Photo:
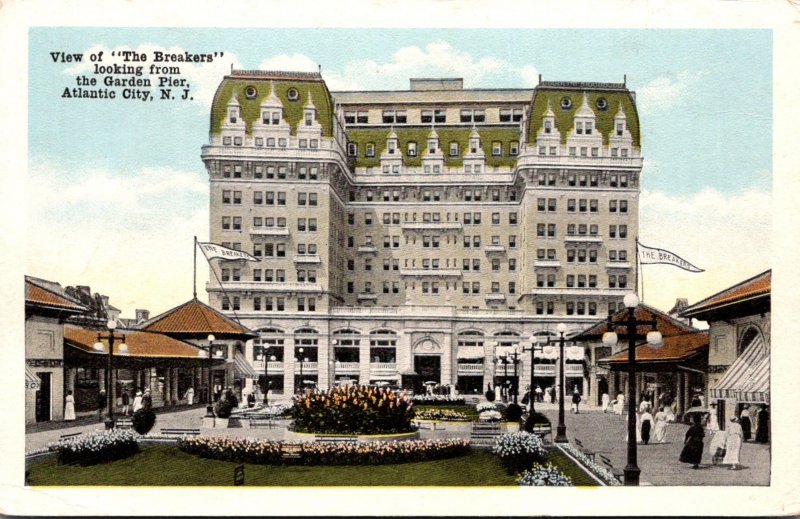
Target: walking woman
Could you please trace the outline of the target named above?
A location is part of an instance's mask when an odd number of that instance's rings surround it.
[[[769,411],[766,405],[762,403],[761,409],[758,415],[757,422],[758,426],[755,440],[759,443],[769,443]]]
[[[653,425],[653,418],[648,409],[644,411],[641,415],[641,437],[642,441],[645,445],[649,444],[650,436],[651,429]]]
[[[72,421],[76,419],[74,402],[73,391],[69,390],[65,399],[65,403],[64,418],[65,421]]]
[[[693,425],[687,431],[685,437],[685,443],[679,458],[680,462],[692,464],[692,469],[698,469],[702,458],[703,448],[703,440],[705,433],[701,423],[701,415],[696,412],[693,416]]]
[[[656,413],[655,417],[654,440],[655,443],[665,443],[666,432],[668,421],[668,416],[666,412],[667,406],[663,406],[660,411]]]
[[[748,442],[751,438],[751,423],[749,411],[749,406],[745,404],[740,414],[739,421],[743,434],[743,440]]]
[[[730,465],[730,470],[738,470],[740,467],[740,454],[743,438],[743,431],[741,425],[736,417],[732,417],[727,429],[726,445],[725,452],[725,456],[722,463]]]

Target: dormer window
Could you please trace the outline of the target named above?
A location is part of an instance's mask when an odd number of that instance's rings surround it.
[[[314,115],[313,111],[306,111],[304,115],[305,125],[306,126],[310,126],[313,124],[314,120]]]
[[[407,145],[407,153],[409,156],[416,157],[417,155],[417,143],[415,142],[409,142]]]
[[[365,149],[365,156],[368,157],[374,157],[375,155],[375,144],[373,143],[367,143]]]
[[[393,140],[389,140],[387,144],[388,153],[391,154],[395,154],[396,146],[395,141]]]
[[[583,134],[583,122],[576,122],[576,134],[580,135]]]
[[[449,146],[449,155],[452,156],[458,156],[459,154],[459,146],[457,142],[451,142]]]
[[[233,109],[229,110],[229,119],[230,123],[234,124],[237,122],[238,118],[238,109]]]
[[[358,155],[358,147],[357,143],[348,143],[347,147],[348,155],[349,156],[354,157]]]
[[[430,139],[428,142],[428,153],[432,154],[436,153],[437,147],[437,140],[435,139]]]
[[[549,134],[552,132],[552,122],[548,120],[549,121],[545,121],[544,126],[544,133]]]
[[[273,125],[278,125],[280,122],[281,116],[281,112],[279,111],[274,111],[276,112],[272,112],[271,120]]]
[[[620,122],[619,122],[617,123],[616,124],[616,134],[617,136],[621,136],[623,135],[624,127],[624,123]]]
[[[586,135],[588,135],[592,134],[592,122],[588,121],[586,122],[585,123],[585,131]]]

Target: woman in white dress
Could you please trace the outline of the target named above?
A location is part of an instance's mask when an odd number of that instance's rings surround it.
[[[625,405],[625,399],[624,394],[620,392],[617,396],[616,402],[614,410],[616,414],[621,415],[622,415]]]
[[[187,402],[188,405],[193,405],[194,397],[194,391],[193,387],[189,387],[186,392],[185,395]]]
[[[737,418],[733,417],[727,428],[726,448],[725,456],[722,463],[731,465],[729,470],[738,470],[740,463],[740,452],[742,444],[743,436],[742,428]]]
[[[663,406],[659,412],[657,412],[654,418],[655,422],[654,435],[654,443],[665,443],[666,432],[668,421],[668,416],[665,410],[667,406]]]
[[[603,393],[602,398],[602,409],[603,413],[606,413],[608,409],[610,401],[610,397],[607,393]]]
[[[137,391],[133,402],[133,414],[137,411],[142,408],[142,401],[143,395],[141,391]]]
[[[64,420],[67,421],[72,421],[76,419],[75,412],[73,392],[70,390],[67,395],[65,399]]]

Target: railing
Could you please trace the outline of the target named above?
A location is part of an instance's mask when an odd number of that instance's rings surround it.
[[[456,269],[401,269],[400,272],[401,276],[420,276],[443,277],[461,277],[463,271]]]
[[[376,300],[377,298],[377,294],[371,293],[359,293],[357,296],[358,300]]]
[[[371,362],[370,365],[370,372],[397,372],[397,366],[395,362]]]
[[[484,371],[484,364],[464,364],[458,363],[458,374],[482,374]]]
[[[278,228],[262,227],[256,228],[250,228],[250,234],[260,236],[288,236],[289,232],[288,228],[282,227]]]
[[[506,298],[505,294],[499,293],[489,293],[487,294],[486,295],[486,300],[489,301],[504,301],[507,299]]]
[[[562,287],[536,287],[531,289],[532,294],[547,295],[552,294],[565,295],[588,296],[623,296],[631,290],[627,288],[604,288],[594,287],[578,288],[574,287],[570,288]]]
[[[630,269],[632,266],[631,262],[625,261],[608,261],[606,264],[606,268]]]
[[[319,292],[323,291],[322,285],[318,283],[280,282],[254,282],[248,281],[246,282],[240,281],[238,282],[223,282],[222,287],[227,290],[236,291],[244,290],[245,291],[261,291],[280,292],[284,291],[301,292]],[[219,285],[208,282],[206,286],[208,290],[219,289]]]
[[[501,245],[488,245],[484,247],[484,249],[486,253],[502,253],[506,250],[505,246]]]
[[[591,243],[603,243],[603,238],[599,235],[567,235],[565,238],[565,242]]]
[[[335,372],[337,373],[354,372],[358,372],[360,369],[360,362],[335,362]]]
[[[271,361],[267,362],[267,372],[283,372],[284,368],[284,363],[281,361]],[[254,370],[258,373],[263,373],[264,369],[264,360],[257,360],[252,362]]]
[[[302,362],[302,369],[304,373],[311,372],[316,372],[318,369],[318,363],[316,362]],[[299,366],[297,366],[295,370],[296,373],[299,373]]]
[[[534,261],[534,268],[561,268],[561,262],[557,260],[538,260]]]
[[[462,224],[459,222],[405,222],[401,224],[402,230],[458,230],[462,229]]]
[[[296,255],[293,259],[295,263],[321,263],[321,258],[317,255]]]
[[[376,247],[373,245],[360,245],[357,249],[359,253],[376,253],[377,251]]]
[[[557,372],[557,364],[536,364],[534,372],[534,376],[556,376]],[[583,365],[579,364],[565,364],[564,371],[565,376],[582,376],[584,372],[583,369]]]
[[[540,155],[531,153],[529,154],[521,155],[517,163],[517,168],[525,166],[543,165],[571,165],[586,164],[594,167],[601,166],[636,167],[638,168],[642,166],[644,160],[640,157],[601,157],[558,155],[554,156],[550,155]]]

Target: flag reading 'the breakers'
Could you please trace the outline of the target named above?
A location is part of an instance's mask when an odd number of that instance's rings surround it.
[[[704,272],[704,270],[695,266],[678,256],[668,251],[661,249],[647,247],[637,242],[638,258],[640,264],[667,264],[675,266],[691,272]]]
[[[217,244],[204,242],[198,242],[200,249],[208,260],[216,258],[219,258],[227,260],[237,260],[260,261],[260,260],[243,251],[231,249]]]

